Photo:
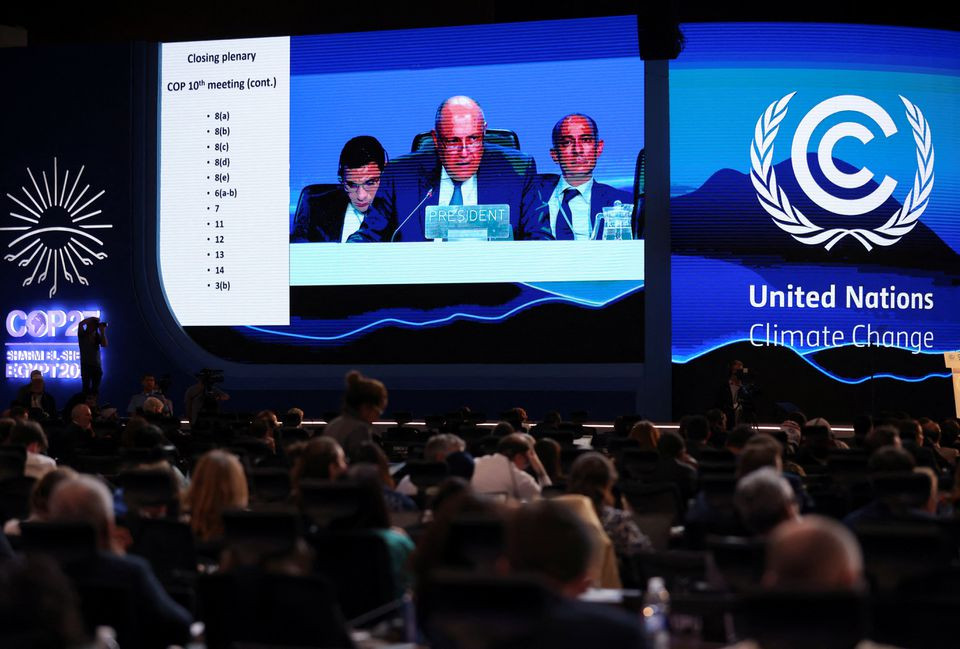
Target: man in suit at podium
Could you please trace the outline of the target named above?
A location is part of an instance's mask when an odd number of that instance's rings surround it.
[[[366,215],[360,230],[349,238],[349,242],[424,241],[425,205],[476,205],[509,204],[513,239],[551,239],[544,201],[538,201],[535,180],[536,166],[532,157],[515,150],[484,142],[486,122],[482,109],[472,98],[454,95],[438,107],[433,134],[434,151],[418,151],[393,160],[384,171],[375,202]]]
[[[606,206],[612,206],[617,199],[627,205],[633,202],[631,194],[594,180],[593,174],[598,158],[603,153],[604,142],[599,138],[597,124],[592,118],[584,114],[574,113],[564,117],[553,127],[551,157],[561,168],[562,176],[551,174],[544,175],[541,196],[548,201],[551,232],[557,240],[590,239],[593,231],[595,216]],[[597,231],[596,239],[603,238],[603,225]]]
[[[316,242],[342,242],[359,229],[366,213],[371,206],[378,190],[382,173],[386,163],[386,153],[379,141],[372,136],[365,135],[352,138],[344,145],[339,158],[338,175],[341,185],[336,189],[308,198],[307,212],[308,216],[303,223],[297,223],[294,239]]]

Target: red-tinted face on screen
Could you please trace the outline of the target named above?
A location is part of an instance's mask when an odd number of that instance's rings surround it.
[[[587,181],[591,178],[599,157],[603,150],[603,141],[598,139],[593,127],[588,120],[580,116],[575,115],[566,119],[563,123],[560,130],[560,136],[551,152],[551,157],[561,168],[564,177],[570,184],[575,186]]]
[[[366,212],[372,203],[379,187],[381,171],[376,163],[372,162],[362,167],[345,169],[343,176],[343,186],[353,206],[360,212]]]
[[[482,112],[477,104],[466,103],[462,104],[449,104],[443,109],[437,131],[434,132],[434,140],[441,162],[451,178],[457,181],[467,180],[477,172],[483,156],[483,142],[485,126]]]

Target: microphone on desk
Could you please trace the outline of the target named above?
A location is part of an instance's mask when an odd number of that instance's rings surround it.
[[[423,198],[408,215],[397,227],[391,237],[390,242],[394,242],[396,236],[405,224],[434,193],[434,189],[430,188],[427,193]]]

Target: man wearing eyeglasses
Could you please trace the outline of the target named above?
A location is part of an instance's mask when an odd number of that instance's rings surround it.
[[[371,136],[364,135],[352,138],[344,146],[340,154],[338,172],[341,187],[309,198],[308,213],[307,223],[299,224],[294,236],[314,242],[343,242],[358,230],[377,193],[386,160],[386,153],[378,140]]]
[[[455,206],[505,204],[509,206],[514,239],[552,239],[545,202],[537,201],[536,166],[532,156],[484,141],[486,122],[482,109],[472,98],[455,95],[443,102],[437,110],[433,134],[434,150],[418,151],[394,160],[386,167],[375,203],[367,213],[361,229],[349,238],[349,242],[424,241],[425,205]]]
[[[561,168],[562,176],[547,174],[543,176],[542,196],[548,199],[551,230],[557,240],[586,240],[592,238],[595,215],[601,212],[604,206],[613,206],[615,200],[620,200],[624,205],[634,202],[629,193],[596,181],[592,176],[605,143],[600,139],[596,122],[587,115],[575,113],[561,118],[553,128],[551,157]],[[596,238],[602,238],[602,224],[596,233]]]

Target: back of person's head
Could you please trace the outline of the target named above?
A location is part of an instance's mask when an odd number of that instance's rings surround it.
[[[737,459],[737,469],[736,473],[738,477],[743,477],[758,469],[765,467],[772,467],[778,471],[782,470],[782,464],[783,446],[769,434],[761,433],[755,435],[746,443]]]
[[[301,426],[304,418],[304,410],[295,407],[290,409],[284,414],[282,422],[284,427],[297,427]]]
[[[345,143],[340,153],[338,167],[338,176],[343,180],[346,170],[362,168],[373,162],[382,172],[386,163],[386,153],[382,145],[375,137],[367,135],[361,135],[352,138]]]
[[[577,515],[569,508],[546,499],[525,505],[514,511],[507,521],[506,536],[507,559],[513,572],[520,573],[530,573],[544,578],[553,589],[566,595],[574,596],[584,591],[588,585],[587,573],[594,550],[594,541],[591,533]]]
[[[386,387],[381,381],[366,377],[358,371],[352,370],[345,375],[345,390],[343,399],[345,407],[357,411],[363,406],[374,406],[380,408],[385,406],[388,396]]]
[[[612,462],[597,451],[581,454],[571,465],[568,481],[568,492],[583,495],[590,499],[599,517],[603,505],[608,504],[610,489],[619,477]]]
[[[868,471],[871,473],[884,473],[904,471],[912,471],[916,464],[914,457],[907,451],[901,448],[891,445],[881,447],[869,456],[868,463]]]
[[[641,450],[656,451],[660,436],[660,431],[651,421],[643,420],[635,423],[630,430],[629,437],[638,441],[638,448]]]
[[[526,455],[532,448],[532,444],[528,436],[519,433],[515,433],[501,438],[497,446],[497,453],[503,455],[512,460],[518,455]]]
[[[145,422],[143,425],[139,425],[134,428],[133,439],[133,443],[136,448],[155,448],[163,446],[169,446],[170,442],[159,427],[153,424],[149,424]]]
[[[31,421],[17,421],[11,428],[6,443],[13,446],[21,446],[25,448],[37,443],[40,451],[46,451],[48,446],[47,437],[42,428],[38,423]]]
[[[190,514],[190,526],[196,536],[204,541],[216,538],[223,534],[222,512],[227,509],[247,507],[249,497],[248,486],[243,466],[235,455],[221,450],[212,450],[204,454],[197,463],[194,469],[190,486],[184,498],[184,505]]]
[[[447,433],[444,433],[431,436],[428,440],[424,448],[424,460],[432,462],[442,462],[451,453],[465,450],[466,445],[463,439],[456,435]]]
[[[35,520],[46,520],[49,516],[49,502],[51,494],[58,484],[65,480],[75,478],[80,475],[70,467],[62,466],[48,472],[34,484],[30,496],[30,515]]]
[[[378,469],[370,464],[360,464],[349,468],[341,482],[357,485],[361,490],[361,505],[355,515],[346,519],[341,519],[330,527],[341,529],[360,529],[381,530],[391,528],[390,516],[384,497]]]
[[[855,536],[844,526],[838,522],[825,517],[810,515],[797,520],[785,522],[776,528],[768,538],[766,567],[763,583],[767,588],[789,589],[809,591],[834,590],[856,590],[862,586],[863,560],[861,550]]]
[[[21,558],[6,560],[0,564],[0,632],[12,648],[50,649],[76,648],[89,646],[80,606],[80,600],[73,585],[51,558],[38,554],[28,554]]]
[[[800,429],[807,425],[807,418],[804,413],[798,410],[794,410],[796,411],[792,411],[786,415],[785,419],[793,421],[797,424]]]
[[[942,443],[948,446],[953,446],[955,445],[960,434],[960,422],[955,418],[949,418],[942,421],[940,425],[941,429]]]
[[[713,428],[717,428],[724,427],[726,417],[722,409],[716,408],[705,411],[704,415],[707,420],[710,427]]]
[[[869,452],[874,452],[886,446],[893,446],[900,447],[901,443],[898,430],[894,427],[889,425],[878,425],[864,438],[864,448]]]
[[[549,411],[545,413],[541,425],[551,426],[556,427],[561,423],[562,419],[561,414],[557,411]]]
[[[748,424],[739,424],[730,431],[727,438],[727,447],[731,449],[742,449],[747,443],[757,432]]]
[[[897,424],[898,433],[902,442],[909,443],[918,443],[923,432],[919,423],[914,419],[902,419]]]
[[[453,477],[459,477],[469,481],[473,476],[475,468],[475,459],[472,454],[466,451],[456,451],[447,455],[444,461],[447,464],[449,475]]]
[[[562,474],[561,459],[562,446],[555,440],[546,436],[536,441],[534,445],[534,450],[544,467],[553,482],[560,480]]]
[[[143,413],[160,414],[164,410],[164,402],[155,397],[151,396],[145,399],[142,406]]]
[[[671,431],[662,432],[657,446],[657,450],[662,457],[673,459],[678,459],[683,456],[686,449],[685,443],[683,439],[678,433]]]
[[[292,481],[295,487],[302,480],[329,480],[338,478],[346,469],[346,463],[343,451],[337,441],[330,437],[321,436],[311,438],[303,447],[297,457],[292,470]]]
[[[704,442],[709,438],[711,430],[709,421],[705,416],[699,415],[689,415],[682,418],[681,423],[681,429],[689,442]]]
[[[797,517],[797,506],[793,490],[788,482],[777,469],[767,466],[753,471],[738,480],[734,496],[734,504],[742,522],[753,534],[764,535],[782,522]]]
[[[256,418],[251,423],[248,430],[250,436],[256,439],[265,440],[270,437],[273,431],[273,427],[268,419],[261,418]]]
[[[873,428],[874,423],[872,417],[867,414],[863,414],[856,417],[853,421],[854,436],[861,439],[866,437]]]
[[[377,472],[378,479],[381,485],[391,489],[395,487],[395,483],[393,478],[390,473],[389,461],[385,453],[380,446],[372,442],[364,442],[359,445],[351,458],[351,467],[358,465],[365,465],[374,467]]]
[[[13,428],[17,422],[17,420],[12,418],[0,418],[0,445],[9,443],[9,436]]]
[[[95,529],[100,550],[109,550],[111,546],[111,539],[115,522],[112,497],[105,484],[95,477],[88,475],[81,475],[61,480],[54,488],[49,500],[49,520],[57,522],[66,522],[87,523]]]
[[[491,434],[496,437],[503,437],[515,433],[516,431],[513,425],[507,421],[500,421],[493,427]]]

